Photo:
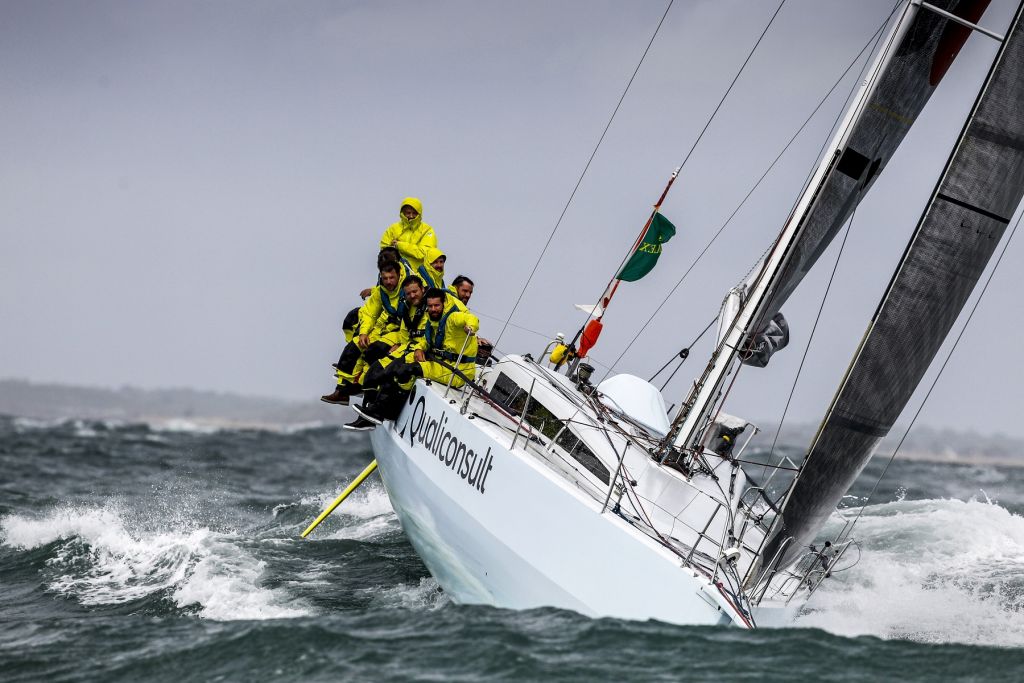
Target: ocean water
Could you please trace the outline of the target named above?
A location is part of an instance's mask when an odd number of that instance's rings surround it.
[[[481,680],[1024,681],[1024,468],[896,461],[857,526],[858,549],[851,549],[843,568],[819,590],[792,628],[746,631],[590,618],[557,609],[518,611],[455,605],[441,591],[404,537],[376,474],[306,541],[297,535],[372,458],[367,437],[331,426],[281,431],[203,429],[185,422],[165,426],[69,421],[51,423],[0,417],[0,681]],[[882,469],[877,461],[851,493],[850,505],[858,505]]]

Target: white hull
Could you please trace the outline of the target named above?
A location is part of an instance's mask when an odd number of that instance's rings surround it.
[[[439,584],[457,602],[521,609],[548,606],[570,609],[590,616],[656,620],[685,624],[749,624],[708,577],[682,565],[679,556],[637,530],[622,517],[602,509],[602,505],[520,449],[511,449],[511,434],[481,428],[483,421],[459,414],[459,403],[446,400],[420,383],[396,423],[386,423],[371,434],[382,480],[406,534]],[[763,604],[753,612],[758,625],[789,622],[799,607]]]

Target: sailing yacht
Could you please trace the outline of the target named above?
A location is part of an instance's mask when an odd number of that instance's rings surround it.
[[[370,434],[382,480],[406,535],[440,585],[455,601],[513,608],[556,606],[591,615],[692,624],[730,624],[745,628],[788,623],[841,560],[852,542],[849,525],[827,542],[817,539],[824,525],[906,405],[981,276],[1024,194],[1024,118],[1017,110],[1024,94],[1024,40],[1019,7],[1003,36],[979,25],[987,0],[913,0],[899,9],[842,121],[768,253],[747,278],[727,293],[719,316],[715,350],[672,415],[660,390],[641,378],[622,373],[594,385],[586,362],[551,363],[548,354],[558,339],[540,356],[509,354],[485,362],[462,388],[419,380],[398,416]],[[1000,48],[904,254],[803,460],[772,463],[763,482],[742,458],[758,427],[723,410],[730,383],[742,366],[766,364],[785,325],[780,309],[880,175],[968,37],[979,32],[999,42]],[[592,313],[602,316],[608,297]]]

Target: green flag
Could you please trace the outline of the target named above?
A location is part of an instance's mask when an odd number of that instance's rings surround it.
[[[656,213],[650,225],[636,249],[619,273],[617,279],[631,282],[639,280],[653,269],[662,251],[662,244],[670,240],[676,233],[675,226],[660,213]]]

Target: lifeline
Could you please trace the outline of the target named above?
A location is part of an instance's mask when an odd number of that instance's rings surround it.
[[[409,424],[410,430],[409,434],[410,444],[415,440],[432,453],[446,466],[481,493],[485,493],[485,484],[487,476],[493,468],[493,457],[489,446],[486,455],[482,457],[463,443],[449,431],[442,431],[448,419],[447,414],[442,414],[440,421],[432,418],[426,420],[424,397],[419,397]]]

